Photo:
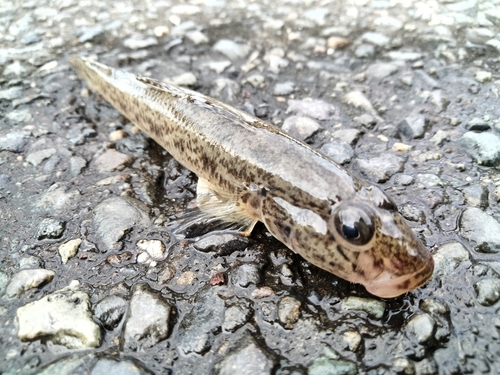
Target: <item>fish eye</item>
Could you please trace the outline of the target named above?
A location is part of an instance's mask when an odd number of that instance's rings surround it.
[[[374,234],[374,222],[372,218],[373,214],[371,210],[364,205],[358,204],[360,205],[345,205],[338,210],[334,215],[334,223],[336,232],[352,245],[362,246],[370,242]]]

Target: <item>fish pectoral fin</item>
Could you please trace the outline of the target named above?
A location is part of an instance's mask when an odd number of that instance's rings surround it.
[[[197,195],[196,200],[199,211],[196,213],[187,214],[185,222],[181,227],[185,229],[192,225],[210,227],[211,231],[216,230],[235,231],[244,236],[249,236],[257,222],[257,219],[251,217],[238,197],[218,192],[209,182],[199,177],[197,188]]]

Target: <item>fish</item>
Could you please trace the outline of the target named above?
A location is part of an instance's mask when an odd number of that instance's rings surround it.
[[[421,286],[431,277],[434,267],[433,257],[399,213],[396,204],[381,188],[349,172],[322,153],[278,128],[243,111],[195,91],[118,70],[84,57],[72,56],[68,60],[81,79],[139,128],[165,149],[180,163],[198,176],[196,200],[200,210],[230,223],[237,223],[241,233],[248,236],[258,221],[262,222],[270,233],[290,249],[314,265],[350,282],[362,284],[370,294],[383,298],[394,298]]]

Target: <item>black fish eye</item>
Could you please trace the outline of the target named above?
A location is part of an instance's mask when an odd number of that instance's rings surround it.
[[[354,240],[358,238],[359,236],[359,232],[355,226],[349,226],[344,224],[342,227],[342,233],[345,238],[350,240]]]
[[[335,229],[339,235],[341,235],[345,240],[354,245],[361,246],[365,245],[373,238],[374,232],[374,222],[372,218],[373,214],[371,210],[367,206],[360,204],[346,205],[340,208],[334,215],[334,221]]]

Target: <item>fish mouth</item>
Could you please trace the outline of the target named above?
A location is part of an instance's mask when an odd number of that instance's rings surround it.
[[[397,297],[409,291],[419,287],[426,283],[432,275],[434,268],[434,262],[432,256],[429,252],[427,258],[423,267],[413,273],[401,276],[396,276],[389,271],[382,272],[379,276],[365,284],[364,285],[368,292],[382,298],[392,298]]]

